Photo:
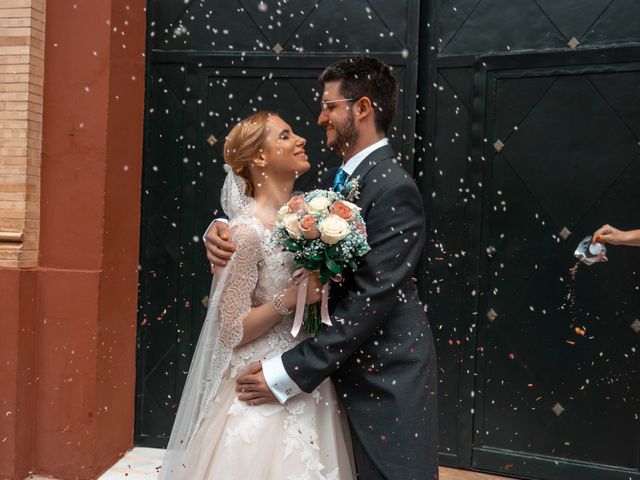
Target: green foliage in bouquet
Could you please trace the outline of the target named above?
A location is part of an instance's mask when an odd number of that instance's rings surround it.
[[[320,279],[323,285],[331,280],[340,281],[347,271],[356,271],[358,267],[357,260],[366,254],[370,249],[367,240],[366,227],[359,207],[340,194],[332,191],[322,190],[315,190],[304,195],[296,195],[284,206],[278,212],[275,230],[272,236],[272,242],[293,253],[296,265],[309,271],[319,271]],[[318,304],[310,306],[308,318],[305,322],[305,329],[315,334],[319,327],[319,314],[313,313],[317,310]],[[315,322],[318,325],[309,325]]]

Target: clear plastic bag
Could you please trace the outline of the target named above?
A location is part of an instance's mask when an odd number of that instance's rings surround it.
[[[574,253],[574,256],[583,263],[587,265],[608,261],[606,254],[606,246],[598,242],[592,243],[593,236],[589,235],[582,240],[577,247]]]

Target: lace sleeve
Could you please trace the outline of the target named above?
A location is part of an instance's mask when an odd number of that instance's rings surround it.
[[[231,236],[236,248],[231,261],[226,268],[229,269],[227,280],[221,293],[218,309],[218,328],[220,339],[226,347],[232,349],[240,343],[243,337],[243,320],[252,308],[252,295],[256,287],[258,279],[258,263],[263,257],[262,243],[256,230],[246,225],[240,225],[231,229]]]

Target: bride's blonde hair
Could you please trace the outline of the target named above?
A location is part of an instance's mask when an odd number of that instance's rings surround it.
[[[233,127],[227,136],[224,147],[224,160],[232,169],[235,174],[245,179],[247,185],[245,195],[253,198],[255,191],[255,186],[253,183],[250,172],[250,168],[254,159],[259,156],[262,151],[267,132],[267,122],[271,116],[277,116],[277,114],[269,111],[260,111],[249,116],[242,120]]]

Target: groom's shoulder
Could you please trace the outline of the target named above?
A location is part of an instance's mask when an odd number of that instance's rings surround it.
[[[398,155],[394,155],[388,157],[377,163],[368,175],[375,183],[379,183],[382,188],[388,188],[395,185],[410,187],[416,187],[415,182],[411,174],[404,169],[400,162],[400,159]]]

